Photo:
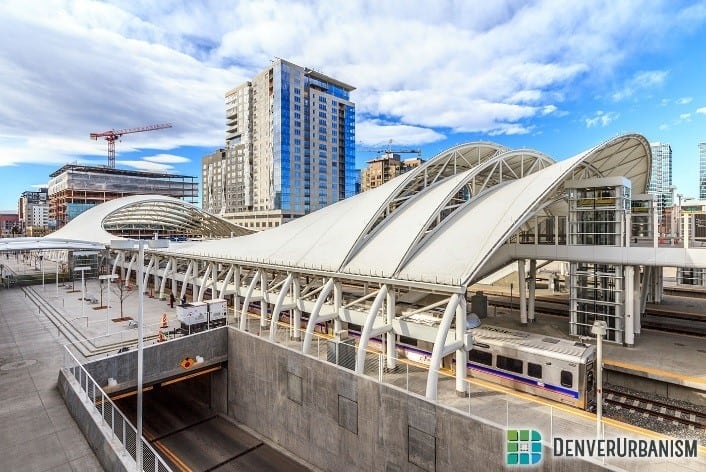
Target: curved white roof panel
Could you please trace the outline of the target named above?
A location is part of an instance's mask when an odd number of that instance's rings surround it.
[[[115,239],[122,239],[119,235],[113,234],[109,231],[136,231],[140,230],[149,235],[154,231],[171,231],[218,236],[249,234],[251,231],[203,211],[193,204],[171,197],[159,195],[135,195],[112,200],[95,206],[80,214],[63,227],[42,239],[63,239],[89,241],[106,245]]]
[[[117,237],[108,231],[115,228],[148,232],[155,228],[168,230],[196,228],[205,233],[233,234],[239,237],[174,244],[158,253],[280,267],[291,270],[325,272],[335,274],[461,286],[472,283],[500,246],[538,211],[555,215],[565,210],[564,181],[596,177],[622,176],[630,180],[634,194],[646,192],[650,170],[651,152],[647,140],[639,135],[631,134],[612,139],[594,148],[558,163],[538,152],[529,150],[512,150],[490,143],[471,143],[454,147],[439,154],[421,166],[377,188],[355,196],[275,228],[253,234],[182,201],[163,196],[133,196],[111,201],[88,210],[42,242],[76,240],[105,245]]]
[[[442,152],[422,166],[383,185],[273,229],[247,236],[183,246],[174,246],[161,252],[281,266],[295,270],[311,269],[354,276],[359,275],[456,286],[470,283],[499,246],[542,206],[562,195],[564,180],[619,175],[630,179],[634,193],[645,193],[648,183],[651,156],[648,142],[641,135],[626,135],[611,140],[566,160],[554,164],[548,157],[532,151],[511,151],[503,147],[486,143],[473,143]]]

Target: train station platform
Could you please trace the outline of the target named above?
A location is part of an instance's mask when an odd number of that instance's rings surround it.
[[[641,334],[637,335],[634,347],[626,347],[620,344],[604,342],[604,364],[608,370],[625,373],[636,377],[635,382],[642,378],[682,387],[702,393],[690,398],[681,398],[676,394],[678,399],[706,405],[706,342],[704,337],[660,331],[652,329],[642,328]],[[536,313],[535,322],[522,326],[518,309],[490,306],[488,316],[481,320],[483,324],[494,325],[568,339],[579,340],[569,334],[568,317]],[[706,314],[706,299],[671,296],[665,296],[662,304],[648,304],[648,308],[653,307],[698,315]],[[567,293],[550,294],[548,290],[537,290],[537,295],[543,302],[554,299],[558,303],[565,303],[568,299]],[[487,287],[483,292],[489,295],[509,296],[506,290],[495,287]],[[654,385],[649,389],[665,396],[669,393],[674,396],[675,392],[658,391]],[[485,287],[475,286],[480,291]],[[587,341],[595,343],[595,338]]]

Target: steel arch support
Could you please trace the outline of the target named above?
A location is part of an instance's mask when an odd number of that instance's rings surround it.
[[[202,302],[208,283],[208,277],[210,276],[212,269],[212,264],[208,264],[203,275],[199,289],[197,300],[198,302]]]
[[[164,294],[168,277],[169,272],[172,265],[173,259],[174,258],[168,258],[167,263],[163,272],[162,279],[160,285],[159,296],[159,300],[164,299]]]
[[[117,268],[121,258],[123,258],[123,252],[121,251],[117,251],[113,266],[111,271],[111,275],[115,275]],[[58,254],[56,259],[58,265]]]
[[[247,331],[247,318],[250,300],[255,287],[260,279],[261,275],[259,269],[255,274],[249,285],[245,296],[243,302],[240,321],[240,329],[243,331]]]
[[[137,260],[137,254],[133,253],[131,257],[130,261],[128,264],[127,270],[126,272],[125,283],[129,284],[130,277],[133,264],[135,264]],[[136,280],[136,284],[140,282]]]
[[[225,297],[225,293],[230,282],[233,276],[234,270],[234,266],[230,265],[229,269],[223,281],[221,289],[219,294],[219,298],[223,299]]]
[[[458,396],[467,396],[467,384],[466,380],[467,374],[467,369],[466,371],[468,352],[464,344],[464,349],[456,349],[456,392]],[[465,296],[460,296],[458,304],[456,308],[456,319],[455,338],[456,342],[464,342],[466,323],[467,309]]]
[[[266,271],[262,270],[260,272],[260,284],[262,296],[260,300],[260,326],[263,328],[267,326],[267,313],[269,302],[268,280]]]
[[[365,324],[361,333],[356,358],[355,372],[362,375],[364,368],[365,354],[375,320],[384,300],[385,301],[388,289],[387,285],[383,285],[378,292],[370,309],[366,318]]]
[[[276,340],[276,320],[277,320],[283,305],[286,296],[290,290],[291,284],[293,278],[293,274],[289,273],[283,284],[273,309],[272,316],[270,322],[270,330],[269,337],[270,341],[275,342]]]
[[[145,292],[149,281],[150,271],[154,265],[156,257],[154,254],[150,259],[150,260],[147,267],[143,269],[143,274],[142,287],[143,293]]]
[[[188,283],[188,279],[190,278],[192,270],[193,270],[194,262],[195,261],[191,260],[188,265],[183,278],[182,285],[180,293],[180,300],[185,298],[185,296]]]
[[[293,299],[296,306],[294,309],[294,314],[292,322],[292,340],[299,340],[301,337],[300,332],[301,334],[301,315],[302,311],[301,306],[301,285],[299,275],[297,275],[293,280],[292,288],[293,292]]]
[[[453,294],[450,298],[438,329],[434,344],[428,373],[426,391],[426,397],[434,402],[437,398],[438,389],[438,381],[439,371],[446,346],[446,340],[450,327],[455,315],[456,309],[459,303],[460,294]]]
[[[334,279],[330,278],[320,293],[318,298],[310,315],[307,326],[302,349],[303,354],[308,354],[309,352],[315,327],[318,321],[320,311],[326,299],[330,293],[334,285]]]

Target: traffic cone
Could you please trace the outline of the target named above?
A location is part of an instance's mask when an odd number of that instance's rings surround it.
[[[164,313],[162,314],[161,323],[161,328],[168,328],[167,315],[168,314]]]
[[[165,334],[161,331],[159,331],[158,336],[158,342],[161,342],[159,343],[166,341],[166,339]]]

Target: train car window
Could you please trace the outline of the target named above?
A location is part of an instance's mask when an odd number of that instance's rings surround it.
[[[562,369],[560,377],[560,382],[562,386],[567,387],[572,387],[573,385],[573,374],[570,372]]]
[[[518,373],[523,373],[523,362],[520,360],[504,356],[498,355],[496,359],[496,367],[505,370]]]
[[[481,351],[473,349],[474,350],[469,351],[469,361],[490,366],[492,365],[492,354],[488,352]]]
[[[538,364],[530,363],[528,361],[528,365],[527,370],[528,376],[540,379],[542,378],[542,366]]]
[[[399,340],[401,343],[413,346],[417,346],[417,339],[405,336],[400,335]]]

